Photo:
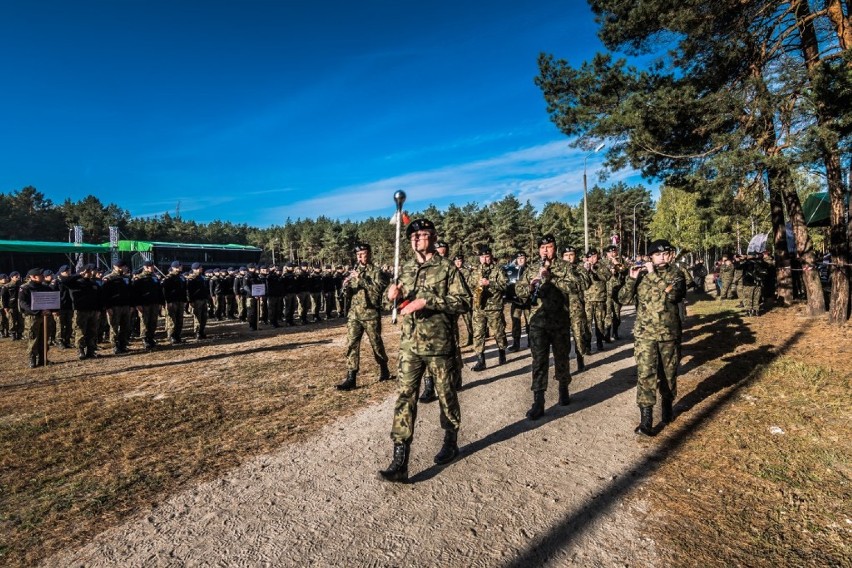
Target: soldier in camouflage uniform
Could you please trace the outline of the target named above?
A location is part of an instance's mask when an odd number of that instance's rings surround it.
[[[743,268],[745,257],[739,253],[734,255],[733,265],[734,269],[733,276],[732,287],[736,294],[736,298],[740,300],[738,307],[743,307],[743,299],[744,295],[743,288]]]
[[[605,256],[601,260],[602,268],[606,268],[609,272],[611,276],[607,281],[607,301],[605,321],[605,337],[610,341],[616,340],[620,339],[618,332],[621,321],[621,310],[622,306],[618,301],[617,296],[618,292],[625,282],[627,271],[622,258],[618,252],[618,247],[615,245],[610,245],[605,248]]]
[[[634,328],[635,345],[634,350],[637,367],[637,403],[640,409],[640,424],[635,430],[638,435],[653,436],[653,408],[659,386],[662,403],[662,423],[667,424],[673,420],[673,401],[677,393],[676,379],[680,356],[682,329],[677,306],[686,293],[686,283],[680,270],[668,264],[668,254],[673,248],[667,240],[656,240],[647,248],[652,260],[643,266],[631,268],[625,284],[619,293],[619,299],[623,304],[636,303],[636,318]]]
[[[66,282],[71,294],[74,310],[74,340],[80,360],[97,357],[96,352],[100,313],[102,309],[101,292],[101,285],[94,279],[95,269],[94,264],[86,264],[81,272],[70,277]]]
[[[512,324],[511,332],[512,338],[512,344],[508,350],[514,352],[520,351],[521,347],[521,341],[522,327],[529,328],[530,312],[530,307],[526,302],[522,302],[517,296],[515,292],[515,284],[522,276],[525,271],[528,270],[526,253],[520,251],[516,253],[514,261],[504,267],[504,271],[507,277],[507,287],[505,296],[506,300],[510,305],[510,317]]]
[[[14,341],[21,340],[23,336],[23,320],[18,305],[18,294],[21,283],[20,272],[14,271],[9,274],[9,281],[2,287],[2,308],[5,312],[9,323],[11,339]]]
[[[428,219],[417,219],[408,225],[406,233],[414,253],[414,259],[406,263],[400,271],[399,284],[392,284],[388,289],[387,298],[392,301],[399,301],[402,333],[400,343],[398,396],[395,407],[391,437],[394,443],[393,460],[387,469],[379,472],[384,480],[405,482],[408,478],[408,464],[417,411],[417,395],[422,377],[427,368],[435,379],[440,408],[440,421],[445,433],[443,446],[433,460],[438,464],[450,463],[458,454],[457,437],[461,416],[456,390],[453,385],[456,362],[456,339],[453,324],[457,315],[470,310],[471,295],[461,274],[449,260],[437,254],[435,248],[437,236],[434,225]]]
[[[721,289],[719,297],[720,300],[730,299],[732,296],[731,291],[734,275],[734,266],[728,255],[723,255],[719,271],[719,278],[721,282]]]
[[[518,298],[530,300],[531,310],[529,341],[532,357],[532,378],[533,404],[526,416],[531,420],[536,420],[544,414],[545,392],[547,387],[549,360],[552,348],[555,368],[555,378],[559,386],[559,404],[564,406],[570,403],[569,387],[571,380],[569,365],[570,357],[570,319],[568,294],[569,286],[569,272],[573,268],[556,257],[556,245],[554,235],[546,234],[538,240],[540,261],[538,270],[527,270],[515,287]]]
[[[569,310],[571,322],[571,331],[574,338],[575,351],[577,362],[577,372],[585,370],[584,356],[589,355],[591,351],[591,336],[586,318],[585,303],[585,292],[591,285],[591,280],[588,272],[579,265],[577,249],[570,245],[564,248],[562,257],[569,267],[567,273]]]
[[[184,342],[182,335],[186,303],[186,281],[182,274],[183,268],[181,262],[176,260],[171,263],[169,273],[162,279],[161,286],[164,303],[166,307],[166,318],[165,322],[166,332],[170,344],[180,344]]]
[[[206,327],[208,319],[208,315],[207,304],[210,298],[210,286],[208,281],[204,274],[204,268],[200,263],[196,262],[191,265],[192,272],[186,277],[186,298],[193,317],[194,324],[193,328],[196,339],[206,339]]]
[[[591,285],[585,294],[586,308],[586,317],[591,333],[595,338],[598,352],[603,350],[603,341],[608,339],[605,334],[608,281],[611,277],[609,270],[601,266],[598,252],[592,248],[586,254],[586,259],[584,266],[591,280]]]
[[[33,368],[46,365],[44,335],[44,325],[48,318],[52,317],[49,311],[33,310],[32,305],[32,292],[50,292],[49,288],[42,283],[42,268],[33,268],[27,274],[27,281],[19,288],[17,300],[24,322],[24,336],[27,342],[27,350],[29,361],[29,366]]]
[[[134,301],[140,321],[141,333],[143,340],[146,349],[152,349],[157,345],[154,338],[163,301],[161,284],[158,277],[154,273],[154,265],[152,261],[146,259],[143,263],[141,272],[135,276],[131,283]]]
[[[384,292],[388,284],[388,278],[371,261],[371,248],[369,244],[361,243],[354,247],[357,262],[356,266],[343,281],[344,292],[349,298],[349,311],[347,325],[347,378],[335,387],[339,390],[349,391],[356,388],[357,376],[360,366],[360,349],[362,337],[366,333],[372,348],[374,357],[380,368],[379,381],[391,380],[388,364],[388,359],[381,335],[381,309]]]
[[[505,364],[507,343],[505,329],[505,321],[503,307],[503,298],[507,285],[507,279],[503,270],[493,262],[491,248],[483,244],[479,248],[479,267],[472,268],[467,278],[468,287],[473,293],[473,340],[477,361],[472,370],[477,371],[486,370],[485,353],[486,330],[490,330],[495,339],[498,350],[498,364]]]
[[[459,317],[464,323],[466,331],[466,341],[462,345],[461,342],[459,347],[471,345],[473,342],[473,334],[472,315],[469,311],[459,315]],[[467,282],[471,269],[464,264],[464,257],[462,254],[458,254],[453,258],[453,262],[457,269],[460,271]],[[461,340],[460,333],[460,325],[459,328],[459,341]]]

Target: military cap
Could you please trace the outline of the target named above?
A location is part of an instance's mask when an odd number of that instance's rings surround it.
[[[171,263],[170,267],[174,269],[177,268],[182,268],[182,265],[180,261],[179,261],[176,260]]]
[[[617,245],[611,244],[604,248],[604,252],[617,251],[618,249]]]
[[[149,260],[145,260],[142,264],[142,266],[146,267],[150,267],[154,266],[154,265],[153,261]]]
[[[565,247],[564,248],[562,252],[563,253],[574,252],[574,253],[578,252],[576,247],[572,246],[573,245],[569,245]]]
[[[586,258],[599,254],[597,250],[598,249],[596,249],[592,247],[586,253]]]
[[[43,269],[39,268],[33,268],[28,271],[26,275],[27,277],[36,276],[42,276],[43,274]]]
[[[229,267],[227,270],[227,272],[231,273],[236,272],[236,268],[234,267]]]
[[[19,277],[20,275],[21,274],[17,271],[13,271],[9,273],[9,278],[13,278],[17,276]]]
[[[353,250],[357,253],[357,252],[366,251],[371,251],[371,247],[372,246],[367,243],[360,243],[356,244]]]
[[[285,268],[294,268],[295,266],[296,265],[292,262],[288,262],[285,264]]]
[[[3,280],[8,278],[7,274],[3,273],[0,273],[0,280]]]
[[[126,266],[126,262],[125,261],[121,259],[117,259],[114,263],[113,261],[113,266],[117,267],[122,268]]]
[[[260,270],[266,269],[268,268],[266,264],[260,264],[256,267]]]
[[[96,267],[95,266],[95,265],[90,263],[83,266],[83,272],[92,271],[94,271]]]
[[[60,274],[69,270],[69,266],[67,265],[62,265],[57,269],[57,273]]]
[[[664,239],[659,239],[650,243],[647,252],[649,255],[658,252],[669,252],[674,250],[670,242]]]
[[[444,248],[449,249],[449,246],[445,241],[441,240],[436,242],[436,248]]]
[[[430,220],[423,218],[419,218],[421,219],[416,219],[411,222],[406,229],[406,236],[409,237],[414,233],[419,231],[426,230],[430,231],[434,233],[436,230],[434,225]]]
[[[487,255],[491,255],[492,253],[491,249],[490,248],[487,244],[483,244],[478,246],[478,253],[480,256]]]
[[[555,237],[551,234],[546,234],[539,238],[538,242],[538,246],[541,246],[547,244],[555,243]]]
[[[239,269],[239,271],[246,271],[247,269],[247,267],[245,266],[240,266]]]
[[[523,251],[519,251],[515,254],[515,258],[526,258],[527,256],[527,254]]]
[[[43,276],[53,276],[54,272],[48,269],[44,269],[46,270],[43,270]]]
[[[196,262],[192,264],[191,267],[192,270],[196,270],[202,268],[202,267],[201,263],[197,262]]]

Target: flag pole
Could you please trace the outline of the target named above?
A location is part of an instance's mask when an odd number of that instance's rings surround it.
[[[402,210],[406,195],[404,191],[398,189],[393,196],[396,206],[395,250],[394,259],[394,271],[393,280],[395,285],[399,284],[400,261],[400,244],[402,217]],[[398,315],[398,299],[394,299],[392,314],[392,323],[396,324]]]

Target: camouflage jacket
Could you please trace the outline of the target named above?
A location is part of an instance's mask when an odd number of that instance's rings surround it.
[[[569,307],[572,313],[576,310],[584,310],[585,302],[585,292],[591,285],[591,280],[588,272],[577,264],[568,264],[566,274],[568,286],[568,293]]]
[[[569,273],[574,269],[571,265],[559,259],[554,259],[550,267],[550,277],[547,282],[542,282],[536,294],[532,281],[538,278],[539,270],[533,267],[525,271],[516,284],[515,289],[518,296],[521,300],[532,300],[535,295],[531,308],[530,320],[530,327],[545,328],[566,327],[570,324],[569,299],[570,278]]]
[[[608,282],[612,277],[609,268],[599,260],[587,273],[591,281],[591,285],[585,295],[586,302],[606,302],[608,291]]]
[[[389,281],[383,272],[373,264],[363,265],[359,264],[356,268],[359,277],[350,279],[346,284],[344,292],[350,295],[348,318],[355,320],[373,320],[379,318],[382,305],[383,294],[388,285]]]
[[[625,281],[627,276],[627,270],[624,265],[624,260],[620,257],[616,257],[613,262],[607,256],[600,260],[601,268],[608,270],[610,277],[606,282],[608,297],[616,299],[618,291]]]
[[[504,271],[497,265],[493,263],[489,265],[480,265],[469,270],[466,276],[468,287],[471,291],[473,298],[472,308],[475,310],[494,311],[499,311],[503,309],[503,298],[508,284],[508,280]],[[479,284],[481,278],[489,279],[490,285],[480,289]]]
[[[635,279],[628,277],[625,284],[619,292],[619,302],[623,304],[634,303],[637,310],[634,328],[634,336],[639,339],[663,341],[681,340],[681,322],[678,311],[678,305],[684,298],[686,291],[686,284],[682,272],[676,267],[668,266],[661,268],[656,268],[653,274],[643,272]]]
[[[421,356],[447,356],[455,354],[456,344],[455,324],[457,315],[470,311],[471,301],[471,294],[461,272],[448,260],[436,254],[421,265],[414,260],[410,260],[401,267],[399,281],[403,300],[425,299],[426,307],[414,313],[401,317],[402,332],[399,349]]]
[[[732,280],[734,275],[734,266],[731,264],[722,264],[719,269],[719,276],[721,280]]]

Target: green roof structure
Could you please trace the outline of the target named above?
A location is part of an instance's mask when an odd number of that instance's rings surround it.
[[[4,241],[0,240],[0,252],[48,253],[110,253],[109,245],[79,244],[64,242],[24,241]]]
[[[149,252],[159,248],[168,248],[194,250],[221,250],[244,251],[261,251],[262,249],[252,246],[232,244],[200,244],[130,240],[119,240],[117,250],[120,252]],[[109,251],[109,242],[103,245]]]

